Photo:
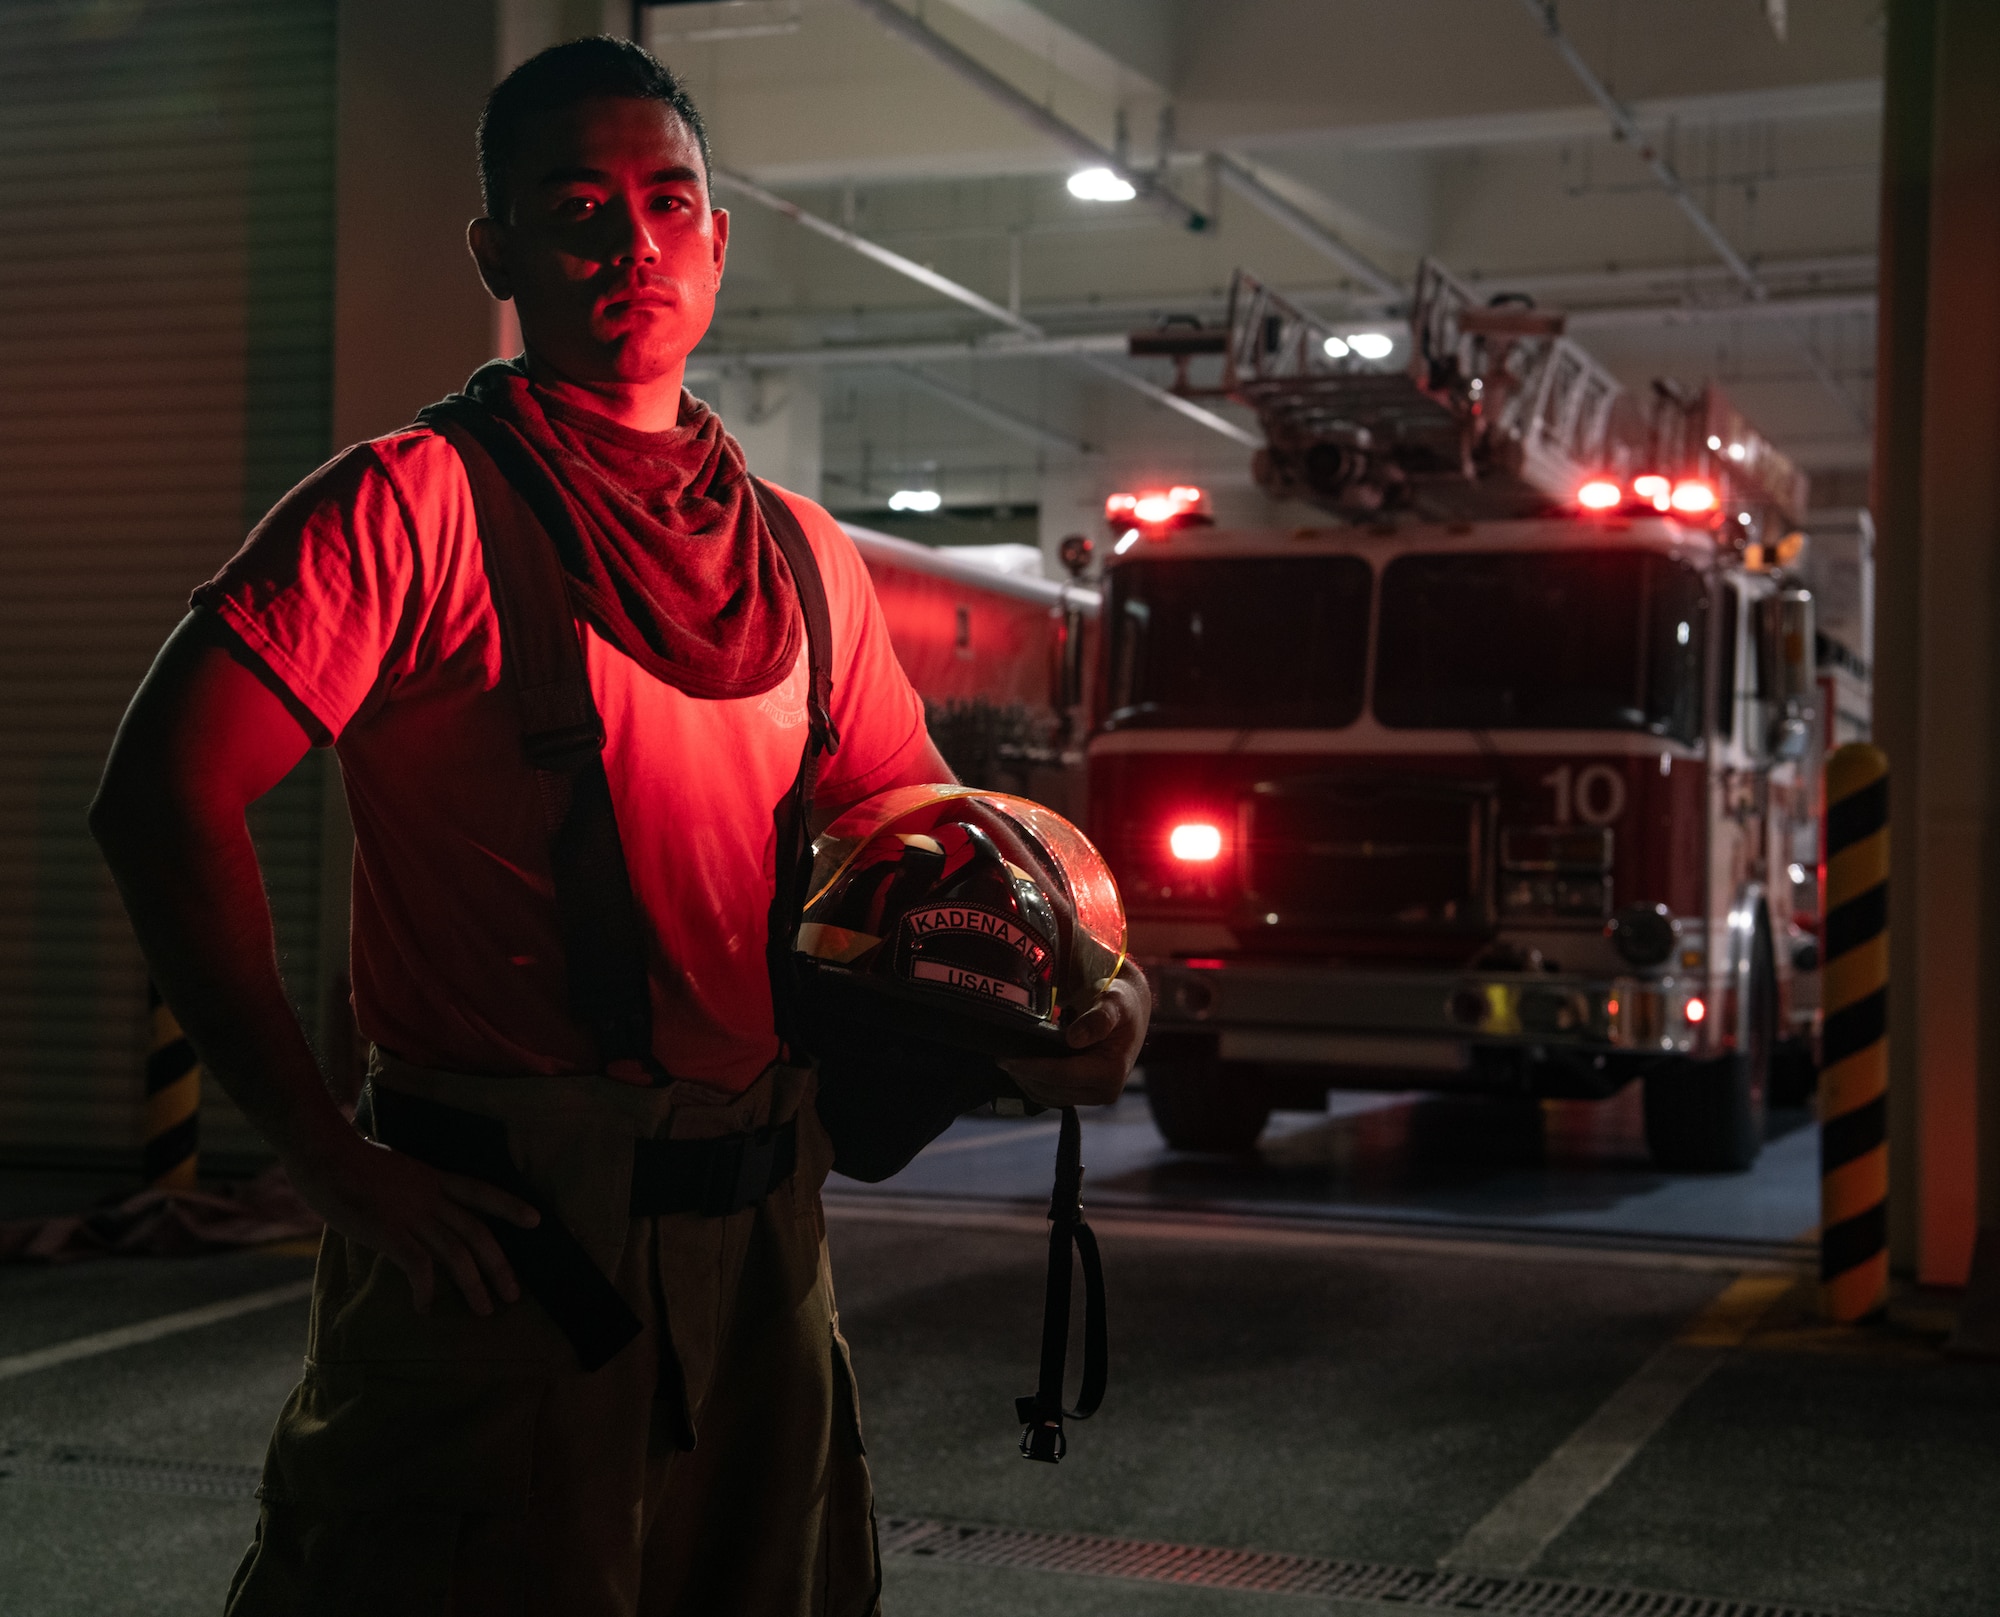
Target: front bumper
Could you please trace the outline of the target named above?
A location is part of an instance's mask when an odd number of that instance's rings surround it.
[[[1451,1072],[1468,1067],[1473,1046],[1641,1054],[1693,1051],[1700,1045],[1700,1028],[1688,1018],[1689,1001],[1700,989],[1673,979],[1445,970],[1363,970],[1323,964],[1237,959],[1214,960],[1142,959],[1154,996],[1152,1026],[1163,1033],[1215,1033],[1223,1059]]]

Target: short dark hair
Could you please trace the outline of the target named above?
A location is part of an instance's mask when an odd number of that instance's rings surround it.
[[[670,108],[693,134],[700,153],[706,182],[710,159],[708,136],[698,109],[676,76],[646,50],[629,40],[596,35],[547,48],[515,68],[489,93],[476,133],[483,203],[488,217],[505,222],[514,200],[508,189],[507,168],[513,158],[523,124],[536,115],[565,109],[592,98],[611,97],[660,101]]]

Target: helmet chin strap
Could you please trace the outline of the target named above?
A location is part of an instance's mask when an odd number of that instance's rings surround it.
[[[1088,1419],[1100,1406],[1107,1380],[1108,1348],[1102,1268],[1094,1234],[1082,1218],[1080,1195],[1083,1174],[1080,1122],[1073,1106],[1062,1109],[1054,1188],[1049,1214],[1051,1226],[1038,1390],[1016,1400],[1016,1413],[1024,1428],[1019,1450],[1025,1459],[1059,1463],[1066,1451],[1064,1419]],[[1075,1408],[1064,1409],[1063,1394],[1071,1310],[1072,1247],[1082,1267],[1085,1293],[1084,1358],[1082,1383]]]

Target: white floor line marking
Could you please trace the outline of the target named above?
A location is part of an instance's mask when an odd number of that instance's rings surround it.
[[[1060,1125],[1055,1123],[1024,1125],[1004,1130],[983,1132],[977,1135],[935,1142],[926,1148],[920,1155],[925,1158],[946,1154],[1017,1143],[1025,1139],[1053,1137],[1059,1132]]]
[[[1301,1218],[1284,1225],[1272,1220],[1146,1212],[1138,1207],[1092,1201],[1087,1178],[1083,1197],[1086,1214],[1101,1237],[1266,1249],[1390,1253],[1420,1256],[1610,1266],[1736,1275],[1751,1272],[1792,1280],[1816,1266],[1816,1255],[1808,1251],[1793,1258],[1603,1246],[1588,1243],[1456,1236],[1448,1224],[1412,1225],[1409,1233],[1317,1226]],[[851,1221],[1006,1233],[1044,1231],[1047,1215],[1029,1203],[1001,1203],[970,1198],[875,1195],[834,1191],[822,1194],[828,1216]]]
[[[1443,1569],[1521,1573],[1529,1570],[1545,1550],[1613,1480],[1742,1340],[1761,1315],[1795,1281],[1785,1276],[1744,1275],[1727,1288],[1673,1341],[1660,1348],[1648,1361],[1438,1562]]]
[[[0,1359],[0,1380],[5,1380],[171,1336],[304,1299],[311,1294],[312,1280],[303,1280],[77,1338]]]

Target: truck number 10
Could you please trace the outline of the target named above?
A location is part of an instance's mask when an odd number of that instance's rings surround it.
[[[1567,765],[1561,766],[1542,778],[1540,783],[1551,790],[1554,798],[1554,821],[1560,825],[1568,825],[1575,819],[1592,826],[1610,825],[1620,817],[1625,806],[1626,788],[1623,772],[1613,766],[1599,763],[1576,770]]]

